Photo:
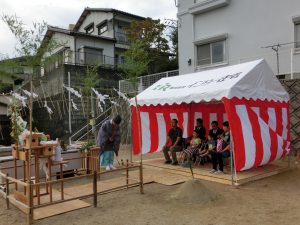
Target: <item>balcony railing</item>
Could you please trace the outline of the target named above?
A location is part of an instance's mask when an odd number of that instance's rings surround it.
[[[94,65],[105,66],[116,67],[124,63],[122,59],[109,56],[99,53],[79,52],[75,52],[68,49],[65,49],[65,50],[58,53],[46,59],[45,60],[44,67],[41,72],[42,74],[45,72],[50,72],[64,64],[77,65],[83,66],[88,65]]]
[[[117,43],[122,44],[129,45],[129,42],[127,34],[124,32],[115,32],[115,37],[117,41]]]

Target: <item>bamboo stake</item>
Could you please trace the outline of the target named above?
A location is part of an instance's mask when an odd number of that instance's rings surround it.
[[[143,185],[143,157],[142,150],[141,135],[141,131],[140,120],[138,107],[136,94],[135,96],[136,112],[138,127],[138,137],[139,141],[140,155],[140,167],[141,165],[140,172],[140,180],[141,184],[140,188],[141,190],[140,189],[141,194],[144,194]]]
[[[28,188],[27,192],[27,196],[29,207],[31,207],[32,193],[31,182],[31,159],[32,141],[32,105],[33,107],[32,100],[32,94],[33,96],[32,87],[32,79],[30,82],[30,92],[31,94],[30,99],[29,114],[30,112],[29,125],[30,132],[29,145],[28,155],[27,174],[27,184]],[[31,208],[27,216],[27,221],[28,225],[29,225],[33,222],[32,221]]]

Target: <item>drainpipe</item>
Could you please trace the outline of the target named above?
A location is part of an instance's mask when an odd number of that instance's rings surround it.
[[[113,37],[115,40],[115,13],[113,12],[112,24],[113,28]],[[117,66],[116,57],[115,58],[116,51],[115,50],[116,48],[115,43],[117,42],[114,42],[113,55],[114,62],[115,66],[114,64],[115,68]]]

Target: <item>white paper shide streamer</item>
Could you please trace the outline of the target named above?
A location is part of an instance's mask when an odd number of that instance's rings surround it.
[[[24,94],[25,94],[29,97],[31,97],[31,93],[29,91],[25,90],[23,90]],[[37,94],[33,92],[32,95],[33,98],[37,98],[39,96]]]
[[[114,101],[113,101],[110,99],[111,104],[118,106],[120,105],[116,102]]]
[[[23,107],[26,107],[26,102],[25,102],[27,99],[28,98],[20,95],[20,94],[13,92],[12,91],[12,96],[21,102]]]
[[[119,97],[123,98],[129,105],[130,103],[130,99],[123,93],[114,88],[114,90],[118,93]]]
[[[78,91],[73,88],[64,86],[64,88],[65,88],[70,92],[79,98],[83,97],[82,96]]]
[[[71,100],[72,106],[74,110],[78,111],[78,107],[77,106],[73,100],[72,98]]]
[[[104,111],[102,107],[101,102],[104,106],[105,104],[105,100],[109,98],[109,95],[103,95],[93,88],[92,87],[92,91],[96,94],[98,101],[98,107],[99,107],[101,112],[102,112]]]
[[[47,111],[50,115],[54,113],[53,112],[49,106],[47,105],[47,101],[45,101],[44,106],[47,110]]]

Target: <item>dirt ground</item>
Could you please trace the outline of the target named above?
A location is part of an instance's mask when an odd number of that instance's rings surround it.
[[[290,171],[235,188],[220,184],[203,181],[201,182],[209,189],[220,196],[218,200],[209,204],[193,203],[192,204],[182,203],[170,198],[182,184],[173,186],[166,186],[154,183],[145,185],[145,194],[140,196],[138,187],[101,196],[98,199],[98,208],[91,207],[33,222],[37,225],[104,225],[215,225],[295,225],[300,224],[300,214],[298,210],[300,209],[300,165],[299,168],[295,167]],[[0,225],[22,225],[26,223],[25,215],[12,206],[11,209],[7,210],[4,198],[0,198]],[[88,199],[87,202],[92,203],[92,199]]]

